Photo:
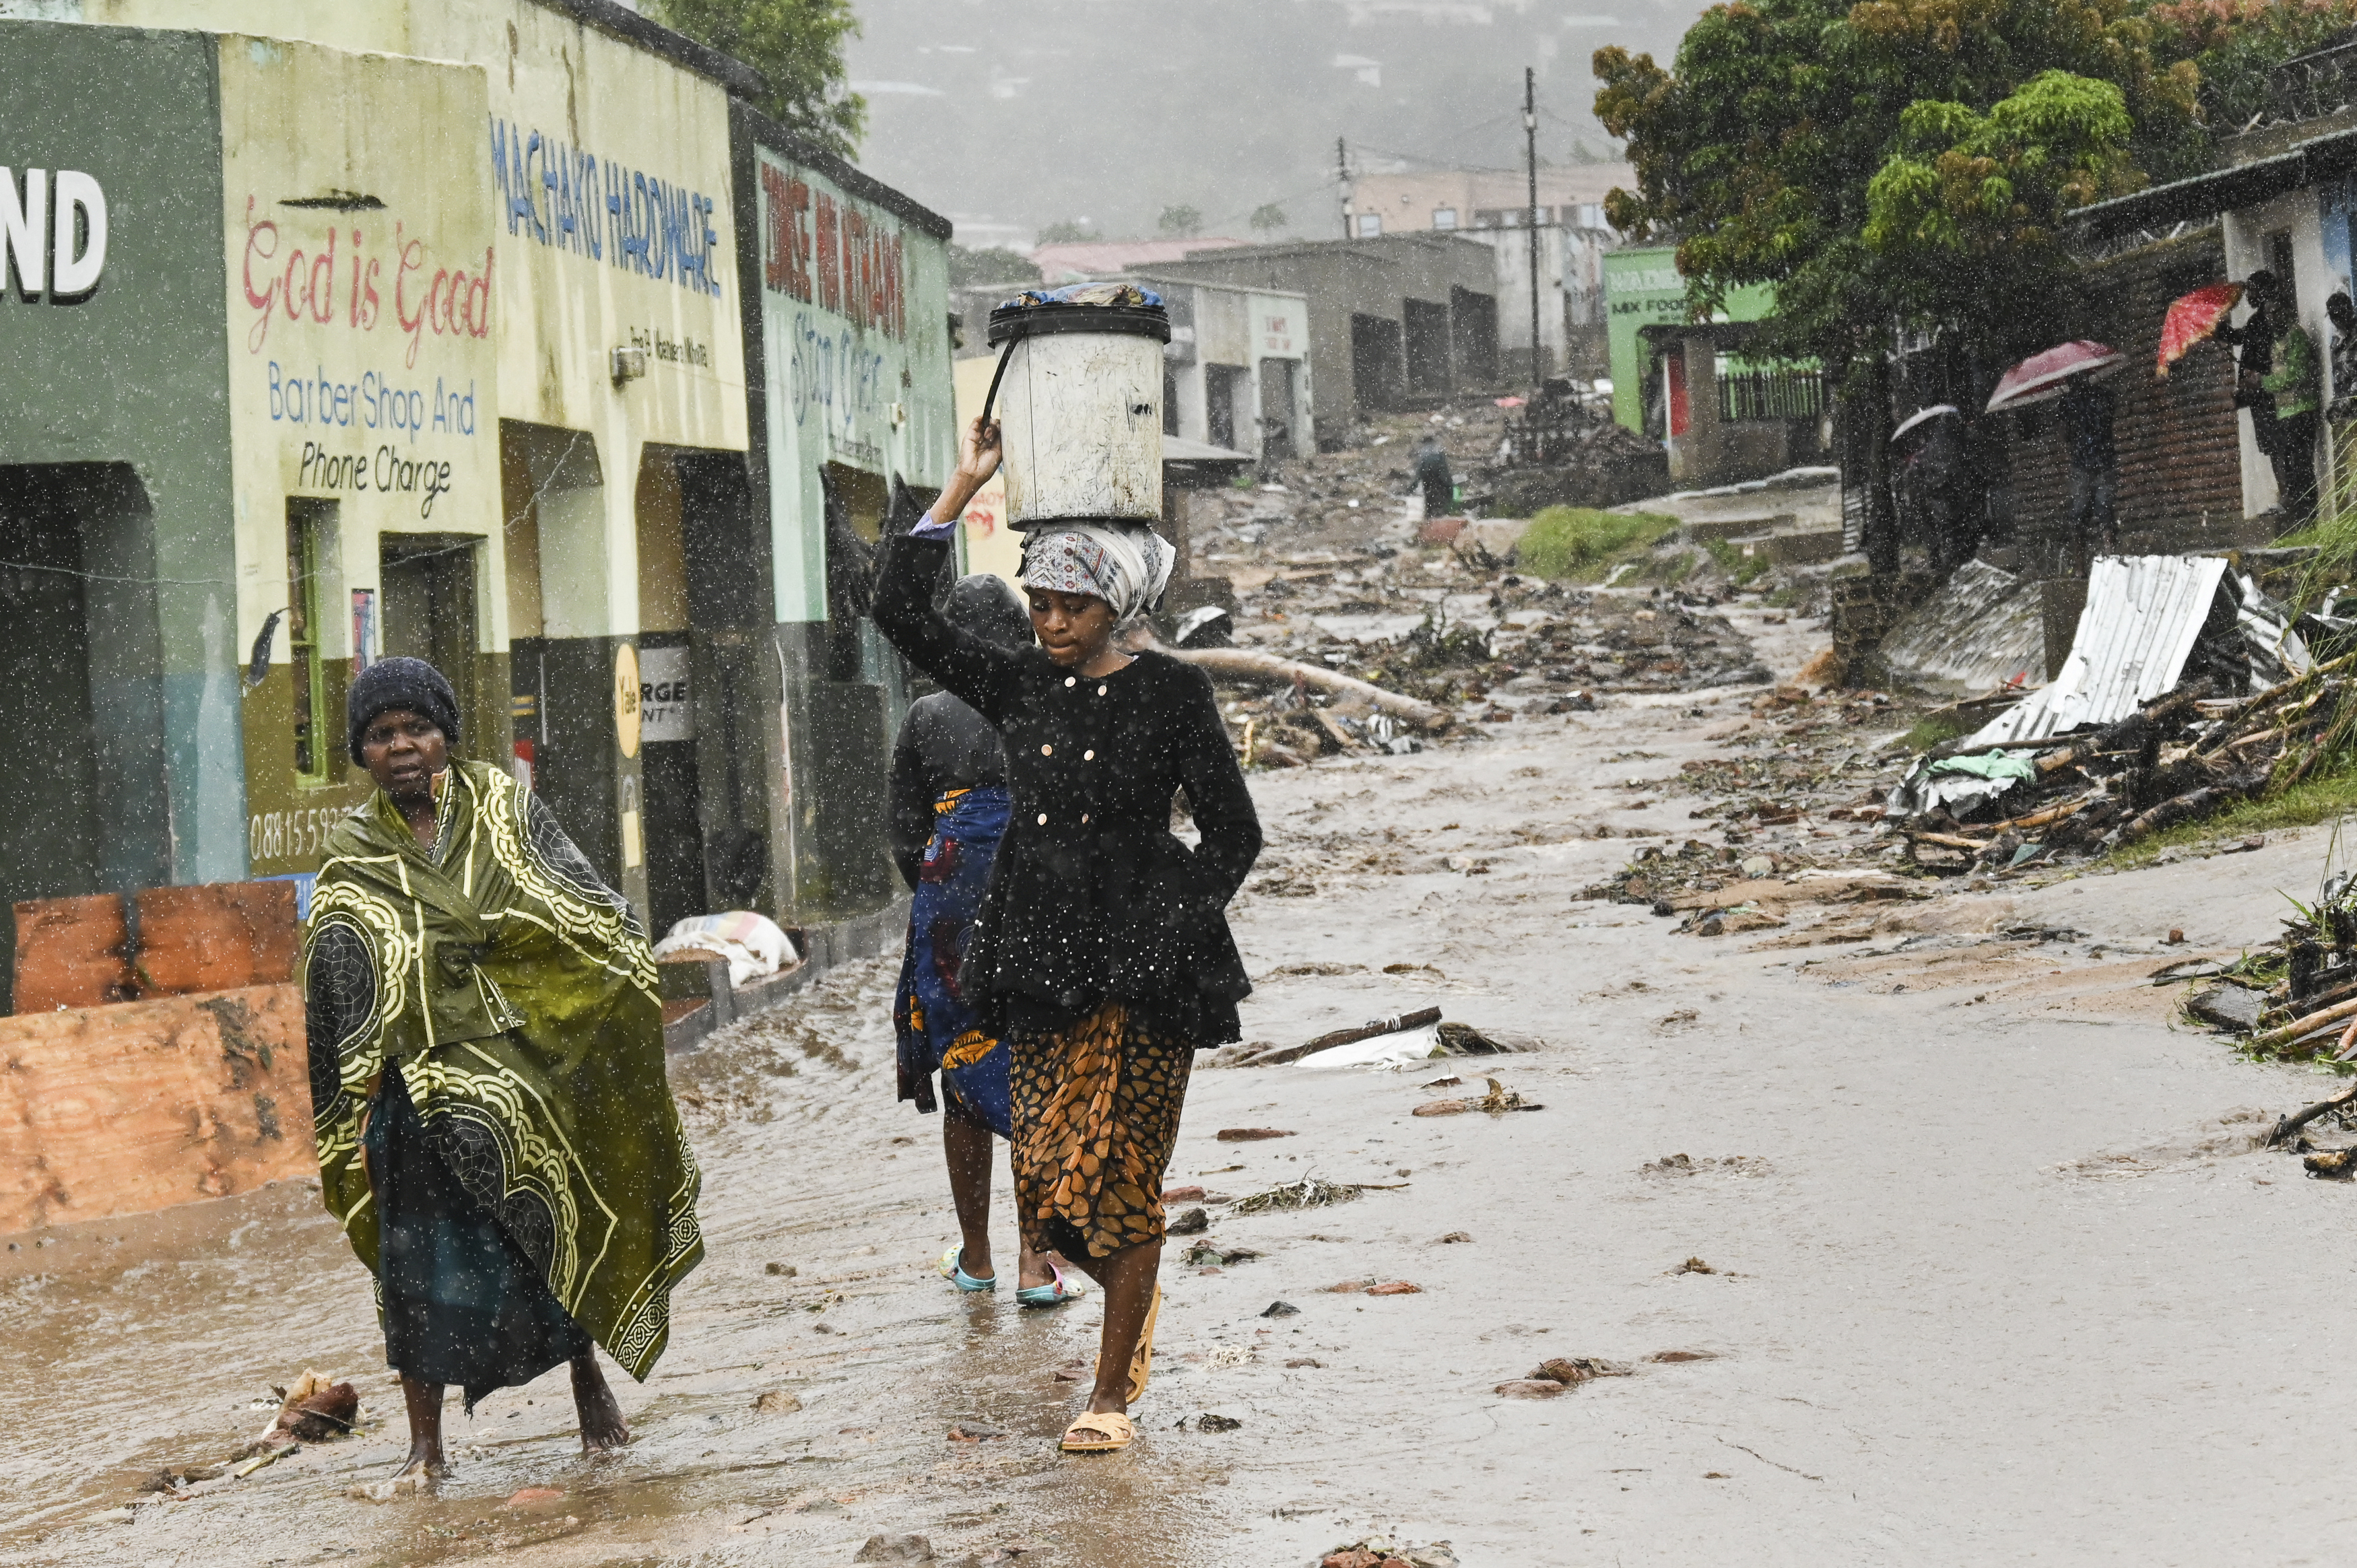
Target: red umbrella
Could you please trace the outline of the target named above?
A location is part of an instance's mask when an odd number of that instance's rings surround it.
[[[2085,339],[2069,342],[2031,356],[2005,373],[1988,401],[1987,412],[2019,408],[2061,395],[2072,377],[2082,375],[2099,377],[2115,373],[2125,365],[2125,358],[2104,343]]]
[[[2212,335],[2244,296],[2244,285],[2228,283],[2207,285],[2180,297],[2170,305],[2164,321],[2158,356],[2157,375],[2167,377],[2171,365],[2196,344]]]

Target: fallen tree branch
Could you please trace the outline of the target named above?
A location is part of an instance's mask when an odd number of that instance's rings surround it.
[[[2099,797],[2091,793],[2012,819],[1993,824],[1989,830],[1993,835],[2006,831],[2026,829],[2046,826],[2066,819],[2089,806]]]
[[[2206,752],[2215,749],[2233,737],[2235,728],[2245,717],[2271,707],[2305,682],[2317,679],[2330,672],[2344,669],[2357,661],[2357,651],[2327,661],[2253,696],[2222,717],[2219,728],[2202,749]]]
[[[1391,1018],[1372,1021],[1363,1026],[1330,1032],[1305,1044],[1263,1051],[1236,1064],[1243,1067],[1282,1065],[1321,1051],[1388,1035],[1417,1029],[1440,1022],[1441,1008],[1434,1006]]]
[[[1196,665],[1215,678],[1253,681],[1279,685],[1294,683],[1370,703],[1377,709],[1427,731],[1446,730],[1454,721],[1454,715],[1445,709],[1320,666],[1286,660],[1264,652],[1241,649],[1165,649],[1161,650],[1175,659]]]
[[[1986,849],[1990,842],[1925,830],[1908,829],[1907,836],[1915,841],[1955,849],[1976,852]]]
[[[2328,1112],[2348,1106],[2357,1100],[2357,1083],[2353,1083],[2334,1096],[2309,1106],[2295,1113],[2280,1117],[2266,1143],[2267,1147],[2279,1147],[2302,1128]]]
[[[2202,815],[2250,794],[2255,785],[2244,779],[2231,779],[2224,782],[2190,790],[2158,803],[2132,820],[2119,831],[2117,843],[2121,847],[2177,822]]]
[[[2252,1050],[2266,1050],[2288,1044],[2322,1026],[2357,1015],[2357,996],[2295,1019],[2290,1023],[2252,1036],[2248,1044]]]

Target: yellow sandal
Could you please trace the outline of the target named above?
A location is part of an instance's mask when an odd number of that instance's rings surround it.
[[[1124,1402],[1133,1404],[1139,1400],[1148,1385],[1152,1360],[1153,1342],[1162,1293],[1157,1283],[1130,1364]],[[1095,1369],[1102,1367],[1101,1354],[1092,1364],[1092,1377]]]
[[[1084,1413],[1068,1426],[1060,1444],[1060,1450],[1067,1453],[1108,1453],[1125,1448],[1134,1439],[1136,1431],[1130,1418],[1120,1412]],[[1079,1434],[1090,1434],[1082,1438]]]
[[[1134,1404],[1141,1398],[1148,1384],[1152,1362],[1154,1338],[1162,1293],[1157,1283],[1131,1363],[1125,1402]]]

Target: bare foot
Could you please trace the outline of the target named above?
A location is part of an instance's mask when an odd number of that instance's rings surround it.
[[[624,1447],[632,1438],[619,1407],[596,1362],[594,1351],[572,1362],[574,1389],[584,1455]]]
[[[445,1477],[450,1474],[450,1467],[438,1445],[429,1447],[414,1446],[402,1469],[394,1477],[395,1484],[421,1485],[427,1481]]]

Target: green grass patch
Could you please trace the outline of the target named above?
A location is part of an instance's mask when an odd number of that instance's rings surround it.
[[[1921,752],[1968,733],[1970,728],[1961,718],[1952,715],[1931,715],[1919,719],[1907,733],[1901,745],[1911,752]]]
[[[1591,509],[1558,506],[1543,510],[1534,518],[1516,548],[1516,569],[1528,575],[1566,582],[1598,582],[1616,564],[1640,554],[1679,526],[1678,519],[1659,514],[1610,512]]]
[[[1704,547],[1719,567],[1727,573],[1738,587],[1746,586],[1766,570],[1770,564],[1766,553],[1757,551],[1747,555],[1742,546],[1729,541],[1714,539],[1704,542]]]

